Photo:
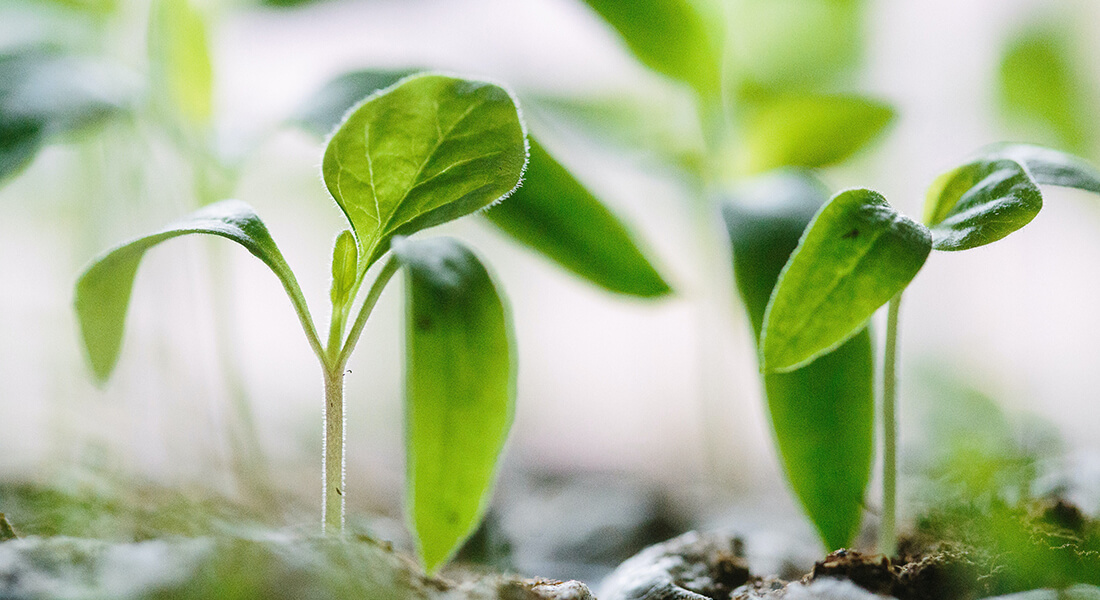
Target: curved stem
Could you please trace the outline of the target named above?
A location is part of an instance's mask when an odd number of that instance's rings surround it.
[[[392,255],[383,266],[367,295],[356,319],[350,330],[339,355],[335,356],[333,366],[342,372],[350,354],[356,345],[368,318],[386,285],[401,265]]]
[[[897,462],[897,428],[896,413],[897,387],[896,380],[897,358],[898,321],[901,299],[900,291],[889,303],[883,365],[883,399],[882,408],[883,430],[883,508],[879,536],[879,551],[891,558],[896,552]]]

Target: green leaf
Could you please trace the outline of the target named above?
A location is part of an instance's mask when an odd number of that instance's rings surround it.
[[[8,122],[0,114],[0,182],[19,173],[23,169],[28,166],[44,142],[43,127],[34,121]]]
[[[402,79],[420,71],[419,69],[365,69],[345,73],[328,82],[301,105],[291,121],[314,134],[321,136],[330,134],[345,117],[349,110],[377,91],[391,86]]]
[[[980,246],[999,240],[1027,224],[1037,215],[1042,206],[1042,196],[1034,180],[1022,164],[1013,159],[994,157],[975,161],[957,168],[938,178],[930,188],[926,202],[925,220],[932,230],[935,249],[948,251],[963,250]]]
[[[843,191],[833,197],[813,219],[783,271],[767,307],[761,339],[762,370],[766,372],[786,372],[805,365],[836,347],[859,332],[875,311],[907,286],[923,265],[932,248],[932,237],[928,229],[895,211],[879,193],[865,189]]]
[[[1100,193],[1100,171],[1081,158],[1056,150],[1039,146],[1022,144],[1002,144],[989,147],[982,154],[988,158],[1006,157],[1021,163],[1038,184],[1075,188],[1095,193]]]
[[[769,416],[785,473],[794,491],[829,550],[849,546],[859,530],[865,492],[871,472],[874,435],[874,384],[873,351],[869,330],[865,328],[838,348],[808,365],[787,373],[774,373],[763,375]],[[766,306],[780,274],[809,222],[828,196],[822,185],[809,175],[795,172],[767,176],[735,191],[731,200],[722,207],[732,244],[735,280],[758,340],[761,333]]]
[[[334,244],[332,267],[332,284],[330,294],[331,302],[334,307],[341,307],[351,300],[351,293],[355,289],[358,271],[358,249],[353,235],[350,230],[344,230],[338,236]]]
[[[193,124],[203,125],[209,122],[213,111],[213,75],[205,24],[202,14],[187,0],[157,0],[152,4],[149,35],[150,53],[156,89],[184,119]]]
[[[691,85],[704,98],[713,98],[719,93],[721,81],[721,45],[706,16],[702,14],[690,0],[637,0],[631,3],[618,0],[584,0],[587,4],[618,32],[627,46],[643,64],[658,72]]]
[[[813,168],[827,166],[843,161],[875,139],[893,120],[895,113],[889,105],[863,97],[836,95],[809,95],[774,98],[748,114],[744,127],[744,139],[739,162],[740,171],[746,173],[758,173],[784,166]]]
[[[394,253],[405,268],[407,291],[407,383],[406,422],[408,507],[421,558],[429,574],[445,562],[477,526],[487,506],[498,460],[514,417],[515,375],[510,319],[490,276],[474,254],[451,238],[434,238],[418,241],[396,238],[393,244]]]
[[[31,162],[39,149],[52,138],[78,131],[100,123],[123,109],[129,89],[118,73],[96,62],[54,52],[47,49],[31,47],[0,53],[0,182],[16,174]]]
[[[75,306],[87,355],[96,378],[102,383],[109,377],[119,357],[127,310],[137,269],[146,251],[161,242],[188,234],[208,234],[227,238],[240,244],[272,269],[290,297],[312,342],[316,339],[299,285],[262,221],[247,204],[233,199],[207,206],[178,222],[152,234],[135,239],[110,250],[94,260],[79,278],[76,285]]]
[[[488,219],[510,235],[554,260],[567,269],[610,291],[644,297],[667,295],[671,289],[641,251],[626,226],[532,138],[530,142],[530,159],[523,186],[509,199],[485,212]]]
[[[864,2],[860,0],[740,0],[729,3],[731,10],[728,59],[729,85],[740,99],[750,98],[759,93],[774,94],[835,88],[837,82],[859,62],[865,35]]]
[[[408,235],[483,208],[512,192],[518,185],[527,161],[525,133],[514,98],[505,90],[489,83],[430,74],[414,76],[368,99],[351,113],[330,140],[323,159],[323,175],[327,187],[348,218],[360,244],[361,273],[387,251],[393,235]]]
[[[1088,86],[1081,78],[1082,70],[1074,63],[1071,38],[1066,25],[1045,24],[1025,31],[1009,44],[1001,61],[999,73],[999,92],[1001,107],[1007,117],[1021,123],[1038,125],[1050,133],[1058,145],[1076,152],[1087,151],[1095,136],[1095,124]]]

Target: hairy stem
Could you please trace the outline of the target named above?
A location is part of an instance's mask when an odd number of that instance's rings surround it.
[[[342,367],[337,369],[324,369],[325,400],[324,439],[324,458],[322,468],[323,485],[322,498],[322,522],[325,535],[342,535],[345,518],[345,501],[344,497],[345,475],[345,444],[346,446],[344,407],[344,372]]]
[[[897,487],[897,426],[896,415],[897,385],[896,378],[897,358],[898,321],[901,299],[900,291],[889,303],[883,365],[883,400],[882,404],[883,434],[883,506],[879,537],[879,551],[888,556],[895,556],[897,543],[896,530]]]

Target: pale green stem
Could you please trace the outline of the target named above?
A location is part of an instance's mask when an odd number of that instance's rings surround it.
[[[883,392],[882,411],[883,433],[883,505],[879,536],[879,552],[891,557],[895,555],[897,547],[896,521],[897,497],[897,424],[896,415],[897,387],[896,377],[897,359],[898,322],[901,299],[900,291],[889,303],[888,310],[886,338],[883,363]]]
[[[384,265],[375,280],[343,345],[340,338],[347,315],[343,307],[334,306],[327,350],[319,355],[322,361],[325,388],[324,455],[322,470],[323,485],[322,496],[322,522],[325,535],[342,535],[345,521],[345,474],[346,470],[345,453],[346,443],[345,418],[344,381],[346,362],[385,286],[399,267],[399,263],[391,257]]]
[[[345,444],[346,446],[344,407],[344,372],[342,368],[331,369],[324,370],[325,402],[325,430],[323,472],[322,517],[323,529],[326,535],[342,535],[345,521]]]

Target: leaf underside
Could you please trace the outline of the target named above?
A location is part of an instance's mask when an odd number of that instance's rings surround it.
[[[476,256],[452,238],[435,238],[413,241],[398,237],[392,246],[406,273],[407,301],[406,378],[407,382],[406,421],[408,512],[425,568],[430,573],[445,562],[477,526],[487,506],[498,461],[513,419],[515,388],[510,319],[491,278]]]
[[[856,189],[842,192],[833,197],[814,218],[782,272],[767,308],[761,340],[762,369],[766,372],[785,372],[807,364],[836,347],[860,331],[875,311],[907,286],[923,265],[933,245],[929,230],[894,210],[880,194],[870,190]]]
[[[850,546],[859,528],[865,491],[869,481],[873,454],[874,426],[873,350],[869,330],[865,328],[832,352],[805,366],[787,373],[770,373],[763,376],[770,421],[787,479],[829,550]],[[749,186],[736,190],[731,201],[724,206],[724,215],[732,243],[735,280],[758,340],[761,332],[766,306],[779,275],[814,214],[828,197],[823,187],[808,174],[784,173],[761,178]]]
[[[163,241],[189,234],[206,234],[224,237],[240,244],[271,268],[292,298],[304,303],[304,299],[292,272],[271,237],[265,225],[248,205],[236,200],[226,200],[209,206],[162,230],[118,246],[95,259],[79,278],[76,285],[75,307],[86,352],[95,377],[101,382],[107,381],[116,364],[120,352],[127,310],[137,270],[146,251]]]
[[[513,191],[519,182],[527,161],[525,134],[513,97],[497,85],[431,74],[413,76],[367,100],[350,114],[330,140],[324,156],[322,169],[325,184],[347,217],[359,241],[362,273],[389,249],[389,240],[396,235],[407,235],[482,209]]]

